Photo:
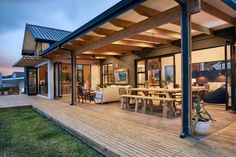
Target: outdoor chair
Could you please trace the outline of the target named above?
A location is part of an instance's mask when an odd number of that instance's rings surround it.
[[[118,107],[121,103],[121,99],[122,99],[121,95],[126,95],[127,93],[126,89],[124,88],[119,88],[118,90],[120,97],[120,103],[118,103]],[[129,109],[129,107],[128,102],[129,104],[129,98],[124,98],[123,102],[126,106],[127,104]]]
[[[84,103],[86,93],[85,92],[83,89],[83,88],[80,84],[78,87],[78,98],[79,104],[81,99],[83,104],[83,101]]]

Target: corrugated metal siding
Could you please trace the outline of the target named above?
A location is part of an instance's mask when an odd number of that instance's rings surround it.
[[[51,28],[40,26],[28,24],[26,24],[27,27],[30,31],[35,39],[38,40],[53,41],[55,41],[53,42],[58,41],[70,34],[71,32],[63,30],[55,29],[56,28]]]

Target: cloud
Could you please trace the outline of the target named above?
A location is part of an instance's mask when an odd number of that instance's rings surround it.
[[[30,0],[1,0],[0,3],[0,65],[1,67],[0,72],[3,67],[10,67],[19,59],[21,54],[25,23],[39,25],[67,30],[72,31],[76,29],[107,9],[118,2],[120,0],[55,0],[42,0],[38,1]]]

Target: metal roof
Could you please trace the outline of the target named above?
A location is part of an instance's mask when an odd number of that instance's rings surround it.
[[[64,38],[71,33],[71,32],[63,30],[53,28],[49,28],[47,27],[34,25],[30,24],[26,24],[26,29],[28,29],[32,34],[32,35],[36,41],[50,42],[54,42],[59,41]]]

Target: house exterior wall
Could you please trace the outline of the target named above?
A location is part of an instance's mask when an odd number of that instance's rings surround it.
[[[22,50],[35,50],[35,47],[36,43],[33,37],[32,36],[31,32],[27,29],[25,31],[23,42],[23,46]]]
[[[39,55],[39,53],[43,51],[49,47],[49,44],[47,43],[41,42],[37,42],[35,49],[35,55]]]

